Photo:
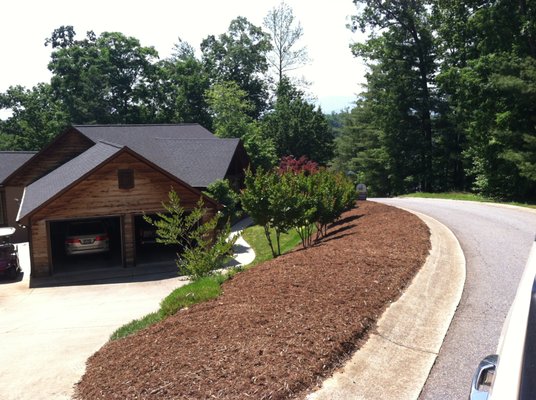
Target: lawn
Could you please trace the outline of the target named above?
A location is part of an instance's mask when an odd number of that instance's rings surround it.
[[[252,247],[255,252],[255,259],[251,266],[256,265],[265,261],[273,258],[268,242],[265,235],[263,227],[256,225],[244,230],[242,235],[245,241]],[[280,239],[281,247],[281,255],[293,249],[297,246],[301,244],[301,240],[295,229],[291,229],[287,234],[282,234]],[[275,247],[275,234],[272,229],[271,235],[273,243]]]
[[[471,201],[484,202],[490,202],[502,204],[513,205],[523,207],[532,208],[536,209],[536,204],[534,203],[508,202],[504,202],[495,200],[491,198],[486,197],[476,194],[464,192],[450,192],[438,193],[416,192],[418,193],[407,194],[398,197],[430,198],[444,199],[459,200]]]

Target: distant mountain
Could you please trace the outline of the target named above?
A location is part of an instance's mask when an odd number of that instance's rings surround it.
[[[333,112],[338,112],[347,109],[352,109],[354,106],[356,100],[356,96],[326,96],[324,97],[320,97],[316,102],[316,104],[321,106],[322,110],[325,114],[329,114]]]

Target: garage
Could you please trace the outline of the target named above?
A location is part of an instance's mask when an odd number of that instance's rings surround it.
[[[177,246],[168,245],[157,242],[156,228],[146,221],[144,219],[144,215],[136,215],[134,219],[136,242],[136,260],[138,265],[161,263],[171,263],[175,262],[178,253],[180,253],[180,248]],[[150,214],[147,216],[153,219],[157,218],[157,214]]]
[[[129,268],[144,264],[173,263],[179,249],[154,242],[154,230],[143,219],[143,215],[155,215],[163,210],[162,202],[166,200],[171,189],[180,197],[182,206],[186,209],[194,208],[201,196],[205,205],[205,218],[209,218],[217,212],[218,204],[189,185],[153,164],[128,148],[105,143],[100,143],[26,187],[17,220],[29,229],[30,235],[31,272],[34,277],[51,275],[56,273],[107,268]]]
[[[118,267],[123,266],[123,247],[120,217],[101,217],[97,218],[90,218],[54,221],[48,222],[48,230],[50,238],[52,271],[55,273]]]

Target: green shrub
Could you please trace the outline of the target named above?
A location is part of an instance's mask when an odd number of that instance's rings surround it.
[[[237,237],[228,240],[231,230],[228,222],[222,229],[218,229],[221,213],[202,224],[205,211],[202,199],[200,199],[196,207],[190,211],[185,210],[180,203],[180,199],[176,192],[172,190],[169,194],[169,203],[162,203],[167,213],[158,213],[156,218],[144,217],[145,220],[157,228],[157,242],[172,245],[180,246],[183,250],[176,262],[181,273],[186,275],[193,280],[197,280],[205,276],[211,275],[215,270],[223,268],[228,257],[232,255],[232,249]]]
[[[206,194],[225,207],[222,211],[223,216],[222,221],[235,221],[240,217],[239,206],[239,194],[233,190],[228,180],[224,179],[222,180],[216,180],[207,187]]]
[[[191,236],[196,245],[186,248],[177,261],[180,270],[184,275],[188,275],[193,280],[197,280],[203,277],[211,275],[216,270],[223,268],[232,254],[233,246],[237,239],[236,235],[229,241],[230,230],[230,226],[228,222],[221,230],[216,231],[219,219],[216,217],[192,231]]]
[[[343,212],[354,206],[357,198],[357,194],[353,184],[346,176],[325,170],[309,173],[287,169],[283,171],[273,171],[269,172],[259,171],[255,175],[248,171],[246,175],[245,186],[241,197],[244,208],[257,225],[263,226],[266,238],[272,251],[274,257],[281,254],[280,245],[280,236],[291,228],[295,228],[299,235],[304,247],[310,246],[312,242],[312,232],[316,223],[318,231],[317,238],[326,233],[327,225],[337,220]],[[275,246],[273,243],[270,234],[272,228],[275,232]]]

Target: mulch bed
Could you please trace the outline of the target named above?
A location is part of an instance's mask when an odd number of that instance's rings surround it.
[[[223,293],[219,298],[181,311],[163,322],[124,339],[108,343],[88,360],[86,372],[77,386],[77,398],[84,399],[274,399],[302,398],[345,361],[363,344],[378,318],[390,303],[397,299],[423,264],[430,248],[428,227],[416,217],[399,209],[371,202],[359,202],[359,207],[344,214],[342,219],[329,229],[327,237],[311,248],[304,250],[299,249],[239,274],[224,284]]]

